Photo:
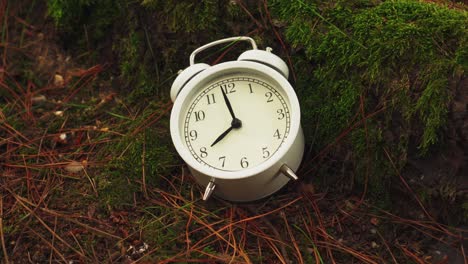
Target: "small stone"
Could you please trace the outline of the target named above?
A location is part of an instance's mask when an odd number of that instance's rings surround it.
[[[64,141],[68,138],[67,137],[66,133],[61,133],[59,137],[60,139],[60,140]]]
[[[39,103],[44,102],[46,101],[46,97],[43,95],[39,95],[31,98],[32,103]]]
[[[377,230],[375,228],[371,228],[370,231],[370,233],[375,234],[377,233]]]
[[[64,84],[64,80],[63,76],[59,74],[55,74],[54,79],[54,85],[60,87],[62,87]]]
[[[372,241],[371,243],[371,247],[374,248],[378,248],[379,246],[376,242]]]
[[[64,112],[62,111],[56,111],[55,110],[54,115],[59,117],[63,117]]]
[[[149,247],[147,243],[146,245],[145,241],[142,246],[138,249],[138,253],[142,254],[143,253],[147,251]]]

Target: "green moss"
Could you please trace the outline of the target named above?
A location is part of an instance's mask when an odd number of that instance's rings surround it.
[[[113,75],[120,93],[132,94],[130,100],[140,102],[149,98],[168,98],[170,84],[178,70],[188,66],[188,54],[208,40],[218,39],[232,34],[232,28],[240,29],[238,25],[245,24],[246,14],[235,2],[224,0],[207,0],[199,1],[189,0],[177,1],[145,0],[139,1],[121,0],[117,1],[75,0],[70,1],[58,0],[48,0],[48,14],[55,20],[65,47],[72,47],[74,53],[80,56],[84,53],[95,55],[93,63],[105,61],[117,66]]]
[[[157,59],[150,43],[150,37],[146,30],[138,30],[136,25],[131,25],[129,29],[128,35],[121,38],[112,49],[119,55],[120,80],[121,79],[124,87],[131,87],[131,99],[147,98],[157,95],[163,96],[167,89],[161,89],[160,74],[166,74],[160,71]],[[129,19],[129,23],[132,23],[132,19]]]
[[[159,105],[153,104],[144,110],[141,116],[136,120],[130,120],[121,126],[125,135],[114,144],[108,145],[107,149],[101,155],[107,156],[112,155],[111,161],[107,164],[105,173],[99,182],[99,188],[106,204],[119,208],[133,203],[135,197],[139,198],[143,197],[143,188],[148,189],[160,188],[166,183],[161,177],[169,177],[176,163],[175,151],[173,149],[168,130],[168,120],[164,119],[150,127],[139,130],[139,127],[143,127],[148,122],[148,118],[153,114],[159,115],[162,110]]]
[[[345,126],[355,112],[358,100],[360,95],[365,93],[379,96],[392,101],[398,106],[400,98],[382,97],[403,88],[411,89],[407,96],[413,99],[406,102],[412,104],[406,110],[405,116],[423,121],[424,131],[420,143],[421,150],[424,152],[437,141],[437,132],[445,122],[449,99],[448,78],[461,73],[467,66],[459,63],[458,54],[466,53],[466,33],[463,25],[467,22],[466,12],[452,10],[431,4],[408,1],[392,1],[379,4],[372,8],[358,9],[353,13],[346,6],[338,5],[332,8],[320,11],[312,4],[297,0],[287,4],[281,1],[274,1],[273,10],[290,23],[285,33],[293,45],[304,49],[308,59],[316,63],[313,73],[312,85],[308,87],[299,87],[307,96],[304,108],[313,108],[311,112],[306,112],[306,117],[315,117],[322,113],[323,118],[319,120],[325,134],[335,137],[336,133],[329,133],[336,127],[335,122]],[[394,86],[401,78],[408,78],[411,83],[408,87]],[[287,16],[292,13],[298,14],[294,16]]]
[[[88,47],[102,40],[108,33],[112,26],[117,26],[120,17],[125,13],[130,1],[121,0],[117,1],[109,0],[47,0],[48,9],[48,13],[55,21],[63,36],[62,40],[67,44],[73,44],[75,46],[81,46]]]
[[[463,219],[462,221],[466,223],[467,221],[468,223],[468,202],[463,202],[462,207],[463,215]]]
[[[143,0],[142,5],[152,10],[156,10],[160,11],[160,21],[164,21],[170,30],[175,32],[180,31],[189,32],[193,32],[215,27],[217,25],[220,11],[220,6],[222,1],[216,0],[204,0],[200,1],[188,0]]]
[[[270,1],[272,12],[286,23],[285,34],[288,41],[301,53],[305,55],[305,59],[296,60],[295,68],[299,80],[296,85],[301,101],[306,139],[314,149],[320,149],[335,140],[338,135],[362,117],[360,108],[362,99],[365,115],[384,108],[384,113],[375,116],[366,133],[361,129],[352,133],[351,139],[346,142],[357,157],[366,157],[365,152],[373,154],[369,160],[358,159],[357,170],[359,175],[364,175],[366,166],[370,166],[370,174],[383,179],[394,172],[384,152],[386,148],[399,169],[403,166],[407,155],[409,138],[414,139],[419,146],[420,154],[425,154],[438,143],[447,120],[448,107],[453,93],[448,84],[463,75],[467,68],[467,41],[466,26],[468,19],[466,11],[451,9],[438,5],[414,1],[338,1],[334,5],[300,0],[286,1]]]

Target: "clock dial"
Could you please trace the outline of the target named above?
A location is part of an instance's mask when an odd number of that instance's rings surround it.
[[[201,88],[190,103],[183,117],[183,139],[192,156],[200,163],[219,170],[230,171],[236,171],[253,167],[267,160],[274,155],[288,136],[290,128],[290,108],[281,91],[263,79],[256,76],[241,76],[235,75],[214,80]]]

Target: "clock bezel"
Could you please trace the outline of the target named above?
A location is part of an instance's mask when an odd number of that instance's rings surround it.
[[[178,94],[174,103],[170,119],[170,129],[172,140],[177,151],[184,161],[193,169],[209,177],[224,179],[239,179],[246,178],[257,175],[269,169],[276,164],[280,163],[282,159],[292,146],[300,130],[300,108],[298,100],[293,88],[287,80],[282,75],[272,68],[257,62],[247,61],[230,61],[215,65],[203,71],[191,79]],[[281,92],[284,98],[289,103],[290,120],[289,136],[285,139],[280,148],[270,158],[255,166],[235,171],[229,171],[221,170],[199,163],[192,155],[183,141],[183,129],[181,129],[181,123],[185,118],[184,114],[194,96],[210,82],[223,76],[246,73],[250,76],[259,76]]]

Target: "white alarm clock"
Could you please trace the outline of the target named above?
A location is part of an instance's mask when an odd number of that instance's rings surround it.
[[[255,41],[248,37],[233,37],[212,42],[197,49],[190,55],[190,66],[180,73],[171,87],[171,98],[174,103],[170,119],[170,132],[176,150],[187,164],[196,181],[206,189],[202,200],[206,200],[213,194],[223,199],[233,201],[251,201],[263,198],[277,191],[289,181],[298,179],[295,173],[301,162],[304,150],[304,138],[300,122],[300,107],[296,94],[287,79],[289,72],[286,63],[277,56],[271,53],[271,49],[258,50]],[[202,63],[195,63],[195,55],[203,50],[216,45],[236,41],[249,41],[253,47],[240,55],[237,61],[228,61],[212,66]]]

